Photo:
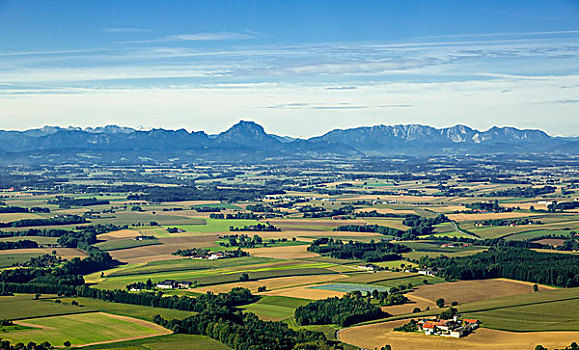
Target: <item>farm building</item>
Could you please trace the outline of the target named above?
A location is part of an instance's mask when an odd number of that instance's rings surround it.
[[[182,289],[186,289],[191,287],[191,282],[180,281],[170,280],[166,280],[156,284],[156,287],[160,289],[174,289],[178,288]]]
[[[361,264],[357,266],[358,269],[366,271],[374,271],[376,268],[377,267],[373,264]]]
[[[460,320],[456,315],[452,320],[430,319],[422,319],[418,321],[419,328],[427,335],[435,335],[455,338],[459,338],[469,334],[470,332],[478,327],[480,321],[473,319],[468,319]]]

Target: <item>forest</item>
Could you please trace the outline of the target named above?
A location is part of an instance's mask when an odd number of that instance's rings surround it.
[[[508,247],[494,247],[486,251],[469,256],[451,258],[443,256],[435,258],[424,257],[419,260],[420,264],[438,270],[437,275],[450,280],[455,279],[471,280],[476,279],[499,278],[507,278],[561,287],[579,287],[579,256],[568,254],[541,253],[522,248]]]
[[[328,255],[333,258],[344,259],[359,259],[368,262],[374,262],[398,260],[401,259],[401,253],[409,252],[411,249],[405,246],[391,243],[385,240],[381,240],[377,242],[373,241],[367,243],[350,241],[347,244],[340,240],[335,240],[332,238],[321,238],[313,241],[306,250],[324,255]]]
[[[383,318],[389,316],[377,306],[363,299],[354,298],[346,296],[342,298],[335,297],[322,300],[318,300],[297,308],[294,314],[296,322],[301,325],[328,324],[337,324],[343,327],[362,322],[374,319]]]

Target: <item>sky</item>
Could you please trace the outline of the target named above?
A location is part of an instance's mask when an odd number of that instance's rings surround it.
[[[318,136],[331,129],[369,125],[418,123],[441,127],[463,124],[483,130],[495,125],[542,129],[553,135],[579,136],[579,0],[520,1],[465,1],[279,0],[247,1],[105,0],[0,0],[0,129],[21,130],[49,125],[86,127],[112,124],[142,128],[186,129],[192,131],[221,132],[240,120],[253,120],[263,125],[267,132],[298,137]]]

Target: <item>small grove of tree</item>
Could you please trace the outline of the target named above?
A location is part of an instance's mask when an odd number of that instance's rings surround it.
[[[377,242],[373,241],[367,243],[350,241],[346,244],[340,240],[335,240],[332,238],[321,238],[313,241],[307,250],[313,252],[323,255],[328,255],[334,258],[345,259],[358,259],[370,262],[389,261],[402,259],[400,253],[410,252],[410,248],[405,246],[391,243],[385,240],[381,240]]]
[[[281,231],[281,229],[269,224],[263,224],[259,223],[261,224],[251,225],[246,225],[242,227],[238,227],[230,226],[229,231]]]
[[[0,349],[5,350],[24,350],[22,349],[31,350],[45,350],[54,349],[54,347],[48,342],[44,342],[40,344],[35,344],[37,343],[31,342],[27,343],[26,345],[20,342],[20,343],[11,344],[10,340],[6,340],[0,339]]]
[[[572,342],[571,344],[563,349],[553,349],[556,350],[579,350],[579,346],[576,342]],[[537,345],[535,348],[535,350],[549,350],[549,349],[541,345]]]
[[[409,322],[401,326],[397,327],[394,328],[394,331],[403,332],[415,332],[419,331],[419,329],[417,321],[413,319],[412,318]]]
[[[445,300],[442,298],[440,298],[436,300],[436,304],[439,308],[443,308],[445,304]]]
[[[341,326],[348,326],[357,323],[389,316],[389,314],[385,313],[377,306],[365,300],[346,296],[342,298],[333,297],[323,300],[319,300],[297,308],[294,313],[295,318],[297,323],[301,325],[324,324],[337,324]]]

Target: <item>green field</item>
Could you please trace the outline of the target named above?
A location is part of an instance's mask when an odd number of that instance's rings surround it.
[[[13,254],[0,254],[0,268],[4,268],[22,264],[34,257],[37,257],[43,255],[42,253],[15,253]]]
[[[12,242],[24,240],[29,240],[37,242],[39,245],[52,244],[57,244],[58,237],[54,237],[34,236],[17,236],[13,237],[4,237],[0,238],[0,242]]]
[[[439,283],[446,282],[443,278],[431,276],[426,276],[420,275],[418,276],[410,276],[403,278],[392,279],[379,281],[371,283],[372,285],[376,285],[388,287],[397,287],[401,285],[406,285],[410,284],[414,286],[422,285],[424,280],[427,280],[429,284]]]
[[[106,277],[104,281],[100,281],[96,287],[106,289],[114,289],[118,288],[123,289],[128,284],[136,282],[143,282],[150,278],[155,282],[168,279],[187,281],[196,281],[199,286],[233,282],[238,281],[242,273],[248,273],[251,280],[280,277],[295,276],[301,276],[321,274],[335,274],[337,272],[326,269],[335,266],[335,264],[327,263],[297,263],[280,264],[274,265],[269,264],[247,265],[240,268],[230,267],[226,267],[210,269],[184,270],[178,271],[172,270],[164,272],[150,273],[144,274],[118,275],[112,274]],[[228,260],[238,260],[236,259],[225,259]]]
[[[153,336],[156,334],[162,334],[157,330],[153,329],[140,324],[115,318],[101,313],[86,313],[82,314],[76,314],[26,319],[22,321],[33,325],[42,329],[27,330],[3,334],[3,338],[9,340],[13,343],[22,342],[26,344],[31,341],[38,343],[47,341],[54,345],[61,345],[67,341],[77,345],[116,340],[142,336]]]
[[[294,312],[297,307],[305,305],[311,302],[310,300],[280,296],[265,296],[255,303],[242,308],[248,312],[253,312],[261,318],[267,320],[281,320],[293,316]]]
[[[104,251],[110,251],[126,249],[144,246],[157,245],[162,244],[157,240],[144,240],[138,241],[134,239],[117,239],[119,240],[114,240],[98,243],[94,245]]]
[[[47,316],[68,314],[89,312],[95,310],[87,307],[81,307],[55,303],[53,299],[46,299],[43,295],[40,300],[33,300],[35,295],[25,294],[21,295],[9,296],[4,296],[0,297],[0,319],[8,319],[12,320],[39,317]],[[55,297],[55,295],[48,295],[47,298]]]
[[[212,261],[207,260],[187,259],[179,259],[151,262],[144,265],[134,266],[117,270],[114,272],[106,275],[110,277],[116,277],[134,275],[138,275],[158,273],[169,272],[198,270],[234,267],[246,265],[253,265],[278,262],[279,260],[270,258],[250,257],[240,257],[242,258],[214,260]]]
[[[204,219],[206,223],[205,225],[173,225],[176,227],[184,230],[188,232],[204,233],[215,232],[229,232],[229,229],[231,226],[240,228],[244,226],[255,225],[259,223],[257,220],[245,220],[229,219],[231,220],[223,219]]]
[[[170,319],[177,318],[182,319],[190,316],[194,313],[187,311],[176,310],[145,306],[140,306],[127,304],[115,303],[110,302],[97,299],[85,298],[62,298],[62,304],[69,304],[74,300],[78,301],[78,303],[86,308],[105,312],[113,314],[138,318],[152,322],[155,315],[159,314],[165,318]]]
[[[178,334],[172,334],[170,335],[160,336],[151,338],[115,343],[90,346],[81,348],[84,350],[98,350],[102,349],[117,350],[230,350],[230,348],[221,343],[206,336]]]

